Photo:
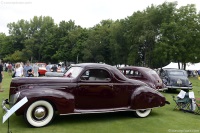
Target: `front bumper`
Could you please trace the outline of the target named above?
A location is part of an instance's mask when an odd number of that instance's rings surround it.
[[[164,91],[168,89],[169,88],[162,88],[160,89],[155,89],[159,91]]]
[[[27,97],[25,97],[22,99],[13,106],[11,106],[13,107],[9,109],[4,105],[9,104],[10,105],[9,101],[8,100],[8,99],[2,101],[2,107],[5,112],[6,110],[6,114],[3,116],[3,123],[14,113],[27,102],[28,102],[28,101]]]
[[[166,86],[167,90],[168,88],[171,89],[179,89],[192,90],[192,87],[185,87],[173,86]]]
[[[6,100],[3,100],[2,103],[2,109],[7,112],[10,110],[4,105],[8,104],[9,106],[9,102],[7,98]]]

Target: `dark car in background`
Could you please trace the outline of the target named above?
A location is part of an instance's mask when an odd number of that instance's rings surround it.
[[[163,82],[168,90],[176,89],[180,89],[188,91],[188,90],[192,90],[192,83],[189,81],[187,72],[185,70],[172,68],[164,68],[160,70],[160,76],[163,81]]]
[[[82,64],[71,65],[65,74],[65,77],[44,77],[16,78],[12,79],[10,86],[9,99],[2,101],[2,108],[8,112],[10,110],[6,108],[5,104],[9,104],[11,108],[12,107],[25,98],[27,98],[27,102],[15,112],[18,115],[23,115],[28,124],[35,127],[41,127],[45,126],[51,122],[54,117],[55,113],[61,115],[77,114],[96,113],[116,112],[121,111],[132,111],[138,117],[147,117],[150,113],[152,109],[156,107],[160,107],[164,106],[167,102],[165,97],[159,92],[151,88],[144,83],[138,80],[134,80],[126,78],[118,69],[112,66],[104,64],[94,63],[86,63]]]
[[[157,73],[157,72],[152,69],[146,67],[130,66],[126,66],[128,67],[123,67],[118,69],[127,77],[131,79],[139,80],[146,83],[148,85],[152,88],[157,90],[161,91],[165,90],[164,85],[161,79]]]

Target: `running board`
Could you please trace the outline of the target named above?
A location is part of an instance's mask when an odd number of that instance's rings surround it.
[[[124,107],[122,108],[117,108],[109,109],[105,109],[91,110],[87,110],[75,109],[73,113],[61,114],[59,115],[67,115],[80,114],[84,114],[99,113],[107,113],[114,112],[129,111],[135,111],[129,108],[131,107]]]

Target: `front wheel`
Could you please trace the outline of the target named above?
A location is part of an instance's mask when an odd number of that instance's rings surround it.
[[[146,109],[142,110],[136,110],[135,113],[136,116],[142,118],[146,117],[151,113],[151,109]]]
[[[29,124],[34,127],[41,127],[45,126],[51,122],[54,116],[54,110],[52,105],[48,102],[43,100],[38,100],[40,101],[37,101],[31,104],[28,108],[24,115],[26,120],[28,123]]]

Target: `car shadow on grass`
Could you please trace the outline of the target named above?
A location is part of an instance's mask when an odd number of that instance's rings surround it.
[[[165,93],[172,94],[177,94],[181,91],[177,89],[173,90],[166,90]]]
[[[106,120],[112,121],[112,120],[114,121],[118,119],[127,119],[131,118],[130,119],[134,118],[134,113],[132,112],[114,112],[110,113],[103,113],[87,114],[81,114],[61,116],[57,115],[54,120],[54,123],[63,123],[61,122],[70,123],[76,123],[89,122],[93,122],[108,121]]]
[[[111,122],[117,121],[132,120],[141,119],[143,118],[138,118],[135,116],[133,111],[126,111],[122,112],[117,112],[107,113],[91,114],[87,114],[71,115],[61,116],[57,115],[54,120],[52,124],[54,125],[67,124],[71,124],[73,125],[75,123],[79,124],[86,123],[94,123]],[[155,116],[159,115],[156,111],[152,111],[150,115],[146,118],[156,117]]]

